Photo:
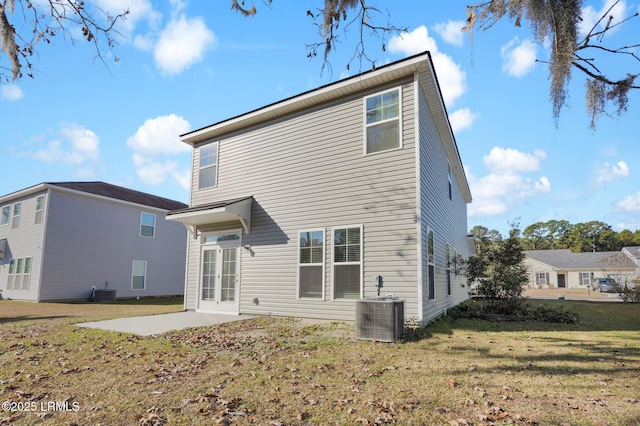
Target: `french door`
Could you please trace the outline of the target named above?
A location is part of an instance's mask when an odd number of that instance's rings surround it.
[[[230,313],[239,314],[240,239],[223,239],[230,236],[216,236],[202,245],[201,250],[200,281],[198,310],[208,312]]]

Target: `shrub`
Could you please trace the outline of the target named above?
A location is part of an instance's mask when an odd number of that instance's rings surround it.
[[[621,286],[618,290],[620,298],[626,303],[640,303],[640,285],[636,284],[630,285],[625,283],[625,284]]]

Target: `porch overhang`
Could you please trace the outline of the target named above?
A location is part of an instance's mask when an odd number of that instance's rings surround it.
[[[253,197],[249,197],[220,201],[203,205],[177,210],[170,211],[166,215],[166,219],[169,220],[183,223],[188,228],[191,235],[195,238],[198,226],[237,221],[241,224],[245,233],[249,235],[251,227],[251,209]]]

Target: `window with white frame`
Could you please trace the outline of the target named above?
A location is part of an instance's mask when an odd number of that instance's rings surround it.
[[[218,186],[217,185],[218,153],[219,145],[217,142],[205,145],[199,148],[199,165],[198,188],[200,189]]]
[[[537,273],[536,276],[536,284],[539,286],[544,286],[548,285],[548,273]]]
[[[361,294],[361,284],[362,280],[361,275],[362,263],[361,259],[362,249],[362,226],[337,227],[333,231],[333,264],[334,294],[334,299],[359,299]]]
[[[131,286],[132,290],[144,290],[146,287],[146,282],[147,262],[134,260],[132,264],[132,277]]]
[[[8,225],[10,216],[11,207],[12,206],[8,205],[2,207],[0,219],[0,226]]]
[[[12,227],[14,229],[19,228],[21,209],[21,203],[15,203],[13,206]]]
[[[30,257],[26,257],[24,263],[24,268],[22,278],[22,291],[27,291],[29,290],[30,282],[30,278],[31,268],[32,258]]]
[[[14,291],[19,291],[21,290],[22,282],[22,277],[24,265],[24,259],[19,257],[16,261],[16,265],[14,279]]]
[[[587,272],[581,272],[580,274],[579,272],[580,281],[580,285],[589,286],[591,283],[591,273]]]
[[[156,216],[157,215],[143,212],[141,213],[140,228],[140,236],[149,237],[155,237],[155,230]]]
[[[299,232],[298,274],[299,288],[298,292],[300,298],[322,298],[324,285],[324,230],[312,230]]]
[[[42,196],[38,196],[36,199],[35,224],[42,224],[43,222],[44,208],[45,198],[43,194]]]
[[[449,200],[452,200],[452,168],[450,162],[447,163],[448,171],[448,194]]]
[[[9,263],[8,273],[7,284],[7,290],[8,290],[12,291],[14,287],[13,282],[14,284],[15,272],[15,263],[16,263],[14,259],[11,259]]]
[[[434,238],[434,234],[433,229],[427,228],[427,267],[428,289],[428,300],[435,300],[435,253]]]
[[[365,153],[369,154],[399,148],[401,145],[400,104],[400,89],[396,88],[382,93],[367,97],[365,100],[366,127]]]
[[[446,247],[446,278],[447,292],[447,296],[450,296],[452,292],[451,289],[451,277],[452,263],[450,250],[450,246],[447,242]]]

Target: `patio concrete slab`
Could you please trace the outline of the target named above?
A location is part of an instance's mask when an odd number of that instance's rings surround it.
[[[78,326],[83,327],[114,331],[129,333],[145,336],[163,333],[174,330],[179,330],[187,328],[212,325],[255,318],[255,316],[245,315],[236,315],[210,314],[191,311],[136,317],[122,318],[110,320],[91,322],[79,323]]]

